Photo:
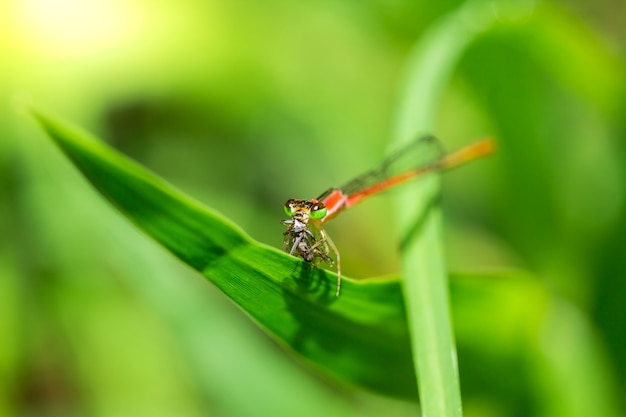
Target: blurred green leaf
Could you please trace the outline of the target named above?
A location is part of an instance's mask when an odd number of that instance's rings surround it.
[[[433,202],[440,191],[440,184],[437,177],[431,177],[399,195],[397,215],[401,231],[420,231],[407,236],[403,244],[403,270],[405,295],[417,375],[419,380],[420,401],[425,415],[450,416],[462,416],[462,407],[456,351],[450,314],[448,279],[442,248],[441,212]],[[398,142],[406,141],[418,134],[432,131],[442,94],[460,57],[471,43],[495,22],[496,18],[490,5],[480,1],[470,1],[448,15],[432,26],[414,46],[407,66],[401,101],[396,120],[395,137]]]
[[[0,346],[0,378],[4,381],[10,381],[16,379],[19,374],[18,365],[24,350],[23,341],[19,336],[24,317],[18,314],[20,297],[20,291],[19,282],[22,277],[11,252],[4,250],[0,252],[0,332],[3,342]],[[11,410],[12,406],[11,400],[14,395],[15,385],[2,383],[0,387],[0,416],[8,416],[12,414]]]

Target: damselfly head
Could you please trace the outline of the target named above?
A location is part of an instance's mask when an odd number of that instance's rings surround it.
[[[315,266],[322,260],[332,267],[335,261],[329,256],[329,247],[332,247],[337,259],[337,270],[338,278],[336,295],[339,296],[340,280],[341,274],[339,264],[339,254],[329,237],[323,229],[322,222],[329,212],[326,205],[317,199],[308,200],[296,199],[289,199],[284,206],[285,214],[291,218],[281,221],[287,228],[284,232],[283,250],[291,255],[302,258],[306,262],[311,263]]]
[[[327,215],[327,209],[323,202],[313,199],[314,200],[291,199],[285,203],[284,208],[285,214],[293,219],[306,224],[310,219],[315,220],[321,220]]]

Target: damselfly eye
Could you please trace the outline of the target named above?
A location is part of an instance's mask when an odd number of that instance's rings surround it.
[[[291,217],[295,211],[295,201],[292,199],[291,199],[287,201],[284,206],[284,211],[286,215]]]
[[[311,218],[315,220],[319,220],[323,219],[326,215],[327,214],[327,210],[326,206],[322,203],[317,203],[311,207],[310,216]]]

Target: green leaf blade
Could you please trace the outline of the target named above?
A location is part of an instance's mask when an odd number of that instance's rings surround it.
[[[363,283],[345,279],[340,297],[335,297],[336,275],[321,269],[313,268],[298,259],[253,241],[238,228],[218,214],[202,206],[147,170],[76,128],[37,112],[35,117],[61,149],[95,187],[116,207],[137,226],[190,266],[203,274],[251,317],[284,345],[297,352],[314,367],[343,381],[387,395],[416,400],[416,386],[400,284],[397,280],[374,280]]]
[[[404,289],[416,374],[419,381],[419,395],[424,415],[454,417],[463,416],[457,357],[450,312],[448,276],[442,249],[442,226],[441,213],[436,203],[440,190],[439,177],[431,176],[412,187],[408,187],[398,194],[398,223],[401,231],[417,231],[405,238],[403,244],[403,267]],[[433,25],[415,45],[407,66],[403,91],[395,125],[395,138],[398,143],[403,143],[418,135],[432,132],[439,101],[459,59],[470,44],[498,21],[491,4],[479,1],[470,1]],[[503,6],[501,12],[516,13],[517,9],[513,6]]]

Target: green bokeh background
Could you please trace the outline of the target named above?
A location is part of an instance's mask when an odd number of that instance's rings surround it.
[[[463,1],[235,1],[7,0],[0,4],[0,228],[3,238],[0,242],[0,416],[287,416],[302,415],[405,416],[418,414],[418,405],[359,391],[318,374],[270,339],[218,291],[129,224],[88,185],[24,112],[24,103],[33,103],[79,123],[199,200],[222,212],[257,240],[280,247],[282,205],[290,197],[310,198],[377,163],[385,154],[396,115],[404,66],[412,46],[438,19],[463,7]],[[506,15],[465,52],[438,107],[435,134],[451,149],[489,134],[497,138],[500,150],[494,157],[445,175],[442,201],[446,231],[445,250],[450,271],[507,271],[502,276],[515,275],[515,285],[493,282],[493,297],[482,300],[458,298],[453,310],[471,313],[455,317],[464,408],[466,416],[617,416],[626,414],[626,209],[624,205],[626,118],[626,6],[620,1],[520,2],[517,14]],[[352,210],[328,227],[341,250],[344,273],[359,279],[398,272],[397,241],[390,199],[382,196]],[[490,332],[476,325],[492,315]],[[488,2],[497,17],[500,2]]]

